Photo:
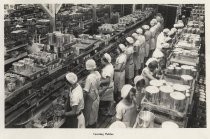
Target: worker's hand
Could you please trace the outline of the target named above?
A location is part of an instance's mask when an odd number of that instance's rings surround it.
[[[54,115],[61,117],[61,116],[65,116],[65,110],[62,110],[58,112]]]

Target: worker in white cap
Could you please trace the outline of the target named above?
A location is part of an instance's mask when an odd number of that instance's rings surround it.
[[[125,83],[125,68],[127,59],[127,55],[124,53],[126,48],[124,44],[119,44],[118,47],[117,51],[118,55],[118,57],[116,59],[114,70],[115,70],[114,77],[114,97],[116,102],[118,102],[119,101],[121,97],[120,96],[120,92],[122,88]]]
[[[155,47],[160,49],[161,48],[163,43],[165,43],[165,38],[169,37],[168,36],[168,34],[170,30],[167,28],[165,28],[158,36],[156,45],[157,46]]]
[[[101,77],[100,73],[96,70],[96,64],[94,60],[92,59],[90,59],[86,61],[86,66],[85,64],[86,70],[90,71],[89,72],[89,74],[87,77],[85,81],[85,85],[84,89],[85,93],[85,108],[84,110],[86,122],[86,127],[89,128],[96,128],[96,126],[98,118],[99,103],[100,101],[99,94],[99,90]]]
[[[156,48],[156,49],[153,53],[152,57],[156,59],[157,59],[158,65],[157,70],[156,68],[156,73],[162,74],[161,73],[161,67],[164,67],[164,53],[162,52],[162,48]]]
[[[177,29],[175,28],[171,28],[171,31],[175,33],[171,36],[170,36],[172,39],[172,43],[175,43],[177,39]]]
[[[157,24],[158,24],[158,22],[155,18],[153,19],[152,20],[154,24],[154,26],[153,26],[155,30],[155,34],[154,39],[155,37],[155,44],[157,40],[157,36],[159,35]]]
[[[146,47],[145,49],[146,45],[146,40],[144,35],[143,34],[143,30],[140,28],[135,31],[139,34],[137,35],[139,35],[138,40],[140,44],[138,45],[140,45],[139,52],[139,63],[141,64],[140,67],[140,71],[139,69],[138,74],[140,74],[144,66],[144,61],[146,54]],[[135,75],[137,75],[136,73]]]
[[[139,71],[141,67],[140,58],[140,51],[139,53],[141,45],[141,44],[139,40],[138,40],[134,43],[133,47],[134,46],[133,60],[134,62],[134,74],[137,75],[139,74]]]
[[[155,58],[153,59],[148,59],[148,61],[146,63],[147,67],[144,68],[141,74],[141,76],[143,76],[144,77],[146,86],[148,86],[151,79],[152,80],[156,80],[155,73],[156,75],[156,71],[158,68],[158,63],[156,59]]]
[[[145,80],[143,76],[138,75],[134,78],[134,82],[136,91],[136,101],[137,109],[140,109],[141,102],[143,98],[145,95],[145,89],[144,91],[145,87]]]
[[[123,122],[119,121],[116,121],[112,123],[109,127],[111,129],[117,129],[122,128],[126,128],[126,126]]]
[[[103,66],[101,74],[102,77],[100,85],[102,87],[102,91],[99,92],[100,98],[100,109],[104,109],[103,114],[112,116],[112,114],[110,110],[114,103],[114,68],[111,62],[111,56],[107,53],[105,53],[101,59],[101,62]],[[101,107],[104,104],[107,106],[104,108]]]
[[[137,33],[133,33],[132,36],[135,40],[134,39],[134,43],[137,39],[138,37],[138,34]]]
[[[159,16],[154,17],[156,18],[157,22],[157,24],[155,25],[157,29],[157,33],[155,34],[160,34],[162,26],[161,28],[161,17]]]
[[[127,85],[124,85],[121,91],[121,94],[122,100],[117,104],[116,109],[116,119],[117,121],[121,121],[125,124],[127,128],[129,128],[133,127],[134,124],[137,116],[137,109],[135,101],[135,92],[136,92],[135,88],[134,88],[129,84],[125,84]]]
[[[156,47],[156,39],[155,41],[156,37],[155,39],[156,35],[156,30],[154,20],[151,20],[150,23],[151,28],[150,26],[150,32],[152,33],[150,45],[150,51],[149,56],[150,58],[152,54]]]
[[[125,82],[128,83],[132,83],[134,76],[134,63],[133,59],[134,47],[133,48],[134,39],[130,37],[127,37],[126,39],[127,43],[127,47],[126,48],[125,53],[127,56],[127,60],[125,70],[125,80],[126,78]]]
[[[144,32],[145,40],[145,55],[146,53],[145,57],[145,61],[148,59],[149,55],[150,48],[152,35],[151,31],[148,29],[150,29],[149,25],[143,25],[142,28],[143,28],[145,33]]]
[[[77,75],[71,72],[66,74],[67,86],[69,94],[68,95],[67,102],[65,106],[65,111],[62,112],[62,116],[63,114],[66,118],[66,121],[64,125],[64,127],[73,128],[85,128],[85,119],[83,114],[84,104],[84,100],[82,87],[77,83],[78,81]]]

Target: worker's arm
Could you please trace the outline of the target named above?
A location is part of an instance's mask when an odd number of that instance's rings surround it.
[[[64,116],[69,116],[76,115],[76,112],[78,105],[74,105],[76,106],[73,106],[71,111],[67,112],[64,113]]]
[[[147,77],[151,80],[157,80],[157,79],[146,71],[144,71]]]
[[[111,80],[111,79],[108,75],[106,78],[102,78],[100,84],[100,86],[104,86],[109,85],[109,84]]]

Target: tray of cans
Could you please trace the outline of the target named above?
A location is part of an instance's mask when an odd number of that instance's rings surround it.
[[[169,59],[170,62],[173,63],[178,63],[186,65],[197,66],[197,65],[199,61],[199,57],[194,58],[181,55],[172,54]]]
[[[180,82],[176,82],[172,81],[177,79],[169,80],[165,79],[167,78],[162,77],[162,80],[152,80],[150,81],[150,85],[145,88],[145,96],[142,100],[142,107],[147,108],[147,109],[157,111],[161,113],[171,115],[177,117],[185,117],[187,113],[189,105],[190,105],[190,99],[193,95],[193,91],[191,86],[188,84],[183,85],[183,81],[178,80],[176,80]]]

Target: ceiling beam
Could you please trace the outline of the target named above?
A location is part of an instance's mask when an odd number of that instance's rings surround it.
[[[56,15],[59,11],[62,5],[63,4],[56,4],[56,8],[55,6],[56,10],[55,14],[56,12]]]
[[[43,4],[39,4],[41,8],[45,11],[50,18],[52,18],[56,16],[54,15],[53,15],[49,9],[44,5]]]

